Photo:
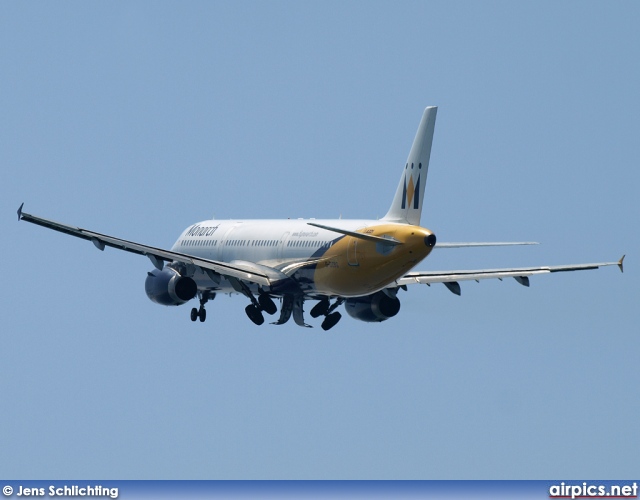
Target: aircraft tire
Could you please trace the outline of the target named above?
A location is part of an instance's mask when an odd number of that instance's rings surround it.
[[[197,319],[199,314],[198,313],[198,309],[196,308],[192,308],[190,316],[191,320],[191,321],[195,322]]]
[[[259,326],[264,323],[264,317],[259,309],[252,304],[251,304],[245,308],[245,311],[250,320],[255,324]]]
[[[334,313],[327,315],[321,326],[323,330],[327,331],[337,324],[341,318],[341,314],[338,312],[334,312]]]
[[[326,314],[329,308],[329,301],[327,300],[322,300],[316,304],[310,311],[310,315],[312,318],[316,318],[323,315],[327,315]]]
[[[201,308],[199,312],[199,316],[200,322],[205,322],[206,318],[206,310],[203,308]]]
[[[265,294],[261,294],[258,298],[258,301],[261,308],[264,311],[271,316],[277,312],[277,306],[269,296]]]

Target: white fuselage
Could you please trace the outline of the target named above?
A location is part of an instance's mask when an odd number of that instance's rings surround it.
[[[413,255],[411,267],[399,255],[404,248],[382,249],[374,243],[309,225],[314,223],[355,232],[377,233],[381,236],[402,237],[410,229],[426,234],[422,228],[405,224],[391,224],[387,221],[359,220],[342,220],[288,219],[284,220],[211,220],[199,222],[185,229],[173,246],[172,251],[212,260],[230,263],[238,262],[269,267],[295,279],[303,292],[324,295],[358,296],[372,293],[385,287],[395,279],[425,257],[430,249],[422,244],[421,256]],[[234,288],[226,279],[214,284],[204,272],[198,272],[194,276],[199,288],[207,286],[210,281],[212,289],[221,292],[233,292]]]

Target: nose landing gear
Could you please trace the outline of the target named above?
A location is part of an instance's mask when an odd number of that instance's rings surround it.
[[[200,297],[200,308],[192,308],[190,315],[191,321],[195,322],[199,318],[200,322],[204,322],[206,319],[206,311],[204,305],[211,299],[212,301],[215,297],[215,293],[210,293],[206,291],[202,292],[197,292]]]

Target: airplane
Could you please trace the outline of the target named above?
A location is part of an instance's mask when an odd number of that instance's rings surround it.
[[[150,300],[164,306],[179,306],[197,297],[200,306],[191,308],[190,320],[206,321],[205,305],[220,293],[241,294],[249,301],[244,311],[256,326],[264,323],[264,314],[273,315],[278,311],[276,301],[280,302],[280,316],[271,324],[282,325],[292,317],[297,325],[308,328],[304,313],[304,302],[317,301],[308,313],[313,318],[323,317],[321,328],[326,331],[335,326],[342,317],[338,309],[342,304],[351,317],[366,322],[382,322],[396,316],[400,309],[399,290],[407,291],[407,285],[442,283],[454,294],[461,295],[460,281],[513,278],[522,285],[529,286],[529,277],[540,274],[585,270],[616,265],[623,271],[624,255],[619,261],[571,265],[454,271],[411,271],[435,249],[448,248],[538,244],[534,242],[498,242],[438,243],[434,233],[420,224],[437,111],[437,106],[425,108],[388,213],[380,220],[205,220],[187,227],[169,250],[150,246],[46,219],[23,212],[23,203],[18,210],[18,219],[90,241],[100,250],[110,247],[146,256],[154,266],[145,279],[145,291]]]

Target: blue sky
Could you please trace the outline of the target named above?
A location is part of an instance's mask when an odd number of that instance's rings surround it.
[[[0,193],[4,293],[1,303],[0,368],[0,473],[7,478],[200,479],[455,479],[618,478],[636,476],[640,435],[638,306],[640,74],[640,7],[637,2],[133,2],[4,3],[0,11],[0,150],[2,154]],[[459,298],[442,286],[416,287],[401,295],[402,309],[398,317],[375,326],[346,318],[329,333],[288,325],[256,327],[245,317],[246,298],[221,296],[208,306],[208,322],[191,324],[188,306],[166,309],[147,300],[143,280],[152,266],[145,258],[110,250],[100,253],[89,243],[15,220],[21,201],[27,212],[152,245],[169,247],[188,224],[208,218],[377,218],[387,212],[423,109],[428,105],[439,106],[422,222],[444,241],[536,240],[540,247],[439,250],[418,266],[422,269],[460,269],[607,261],[627,254],[625,274],[613,268],[532,278],[529,290],[511,280],[464,283]]]

